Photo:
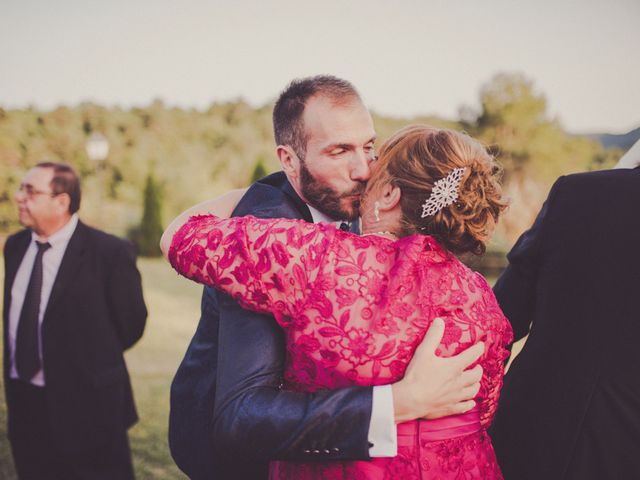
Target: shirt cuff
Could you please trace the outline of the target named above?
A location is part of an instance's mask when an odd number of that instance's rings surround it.
[[[370,457],[393,457],[397,455],[397,431],[394,419],[392,385],[373,386],[372,405],[372,411],[368,434],[369,443],[372,445],[369,450]]]

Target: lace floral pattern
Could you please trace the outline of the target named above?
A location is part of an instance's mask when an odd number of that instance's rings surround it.
[[[484,278],[466,267],[429,237],[417,235],[393,241],[377,236],[358,236],[327,225],[287,219],[257,219],[251,216],[220,220],[212,215],[191,218],[174,236],[169,256],[171,263],[178,272],[191,279],[218,288],[231,295],[246,308],[263,313],[272,313],[287,334],[286,388],[304,391],[355,385],[380,385],[395,382],[401,378],[417,346],[435,317],[445,319],[445,335],[437,351],[440,356],[451,356],[481,340],[487,345],[479,362],[485,370],[476,400],[479,407],[481,428],[477,433],[438,441],[421,441],[418,435],[413,446],[400,446],[398,457],[374,459],[370,462],[337,462],[321,464],[273,462],[271,472],[272,478],[380,478],[479,479],[502,478],[489,440],[484,431],[493,417],[502,383],[503,367],[513,333]]]

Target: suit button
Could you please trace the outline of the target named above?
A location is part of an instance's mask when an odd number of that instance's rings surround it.
[[[313,454],[318,454],[321,452],[318,450],[313,450]]]
[[[328,449],[324,449],[323,451],[325,454],[329,454],[332,452]]]
[[[310,454],[311,452],[310,450],[306,449],[302,452],[306,454]]]
[[[339,453],[340,451],[340,449],[336,447],[332,448],[332,449],[334,453]]]

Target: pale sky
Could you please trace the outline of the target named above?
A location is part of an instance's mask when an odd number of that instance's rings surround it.
[[[213,102],[242,97],[257,106],[274,99],[291,78],[327,72],[353,81],[371,108],[382,114],[401,116],[432,114],[457,120],[460,105],[477,106],[479,88],[498,71],[522,72],[535,82],[536,89],[547,96],[550,113],[569,131],[623,133],[640,125],[640,0],[452,0],[446,1],[424,0],[323,0],[207,0],[0,0],[0,106],[7,108],[34,106],[48,110],[60,104],[73,105],[88,100],[111,106],[144,105],[159,97],[169,105],[204,108]]]

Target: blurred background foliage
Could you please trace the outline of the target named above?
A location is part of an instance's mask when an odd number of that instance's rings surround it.
[[[51,111],[39,111],[33,108],[0,111],[0,240],[19,228],[13,196],[25,171],[44,159],[68,162],[80,172],[83,184],[82,219],[88,223],[135,241],[141,255],[158,255],[157,244],[162,225],[186,207],[231,189],[246,186],[256,179],[280,168],[274,153],[270,103],[255,109],[241,99],[221,103],[214,103],[206,110],[171,108],[158,99],[147,106],[127,109],[84,103],[74,107],[61,106]],[[596,137],[573,135],[565,132],[559,122],[549,115],[545,97],[526,76],[518,73],[499,73],[483,85],[479,93],[479,108],[461,107],[457,121],[432,117],[394,118],[373,114],[381,143],[396,130],[410,123],[427,123],[466,131],[486,144],[504,167],[505,189],[512,203],[494,238],[493,250],[506,251],[522,231],[530,225],[554,180],[560,175],[580,171],[611,168],[625,151],[617,147],[604,148]],[[109,156],[102,162],[92,162],[85,151],[85,142],[95,131],[104,134],[110,142]]]

